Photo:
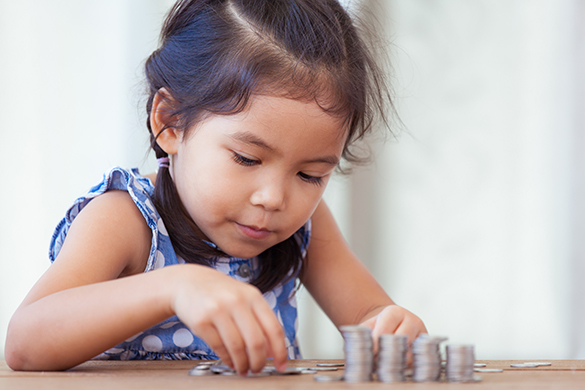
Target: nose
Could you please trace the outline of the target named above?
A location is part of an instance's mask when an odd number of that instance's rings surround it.
[[[280,211],[284,210],[286,203],[286,185],[282,179],[267,178],[263,182],[259,184],[253,192],[250,198],[250,201],[253,205],[262,207],[268,211]]]

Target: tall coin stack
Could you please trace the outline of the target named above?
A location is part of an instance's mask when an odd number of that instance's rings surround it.
[[[440,343],[446,340],[448,338],[430,336],[426,334],[421,334],[418,338],[414,340],[412,344],[413,362],[413,375],[412,379],[417,382],[439,381],[442,367],[442,359],[440,349]]]
[[[353,326],[341,326],[340,329],[345,342],[344,350],[345,354],[345,365],[344,380],[351,383],[366,382],[371,381],[374,367],[373,343],[371,333],[371,329],[367,327]]]
[[[406,362],[406,357],[408,348],[407,335],[383,334],[379,338],[379,345],[377,365],[376,371],[378,380],[386,383],[395,382],[402,382],[406,380],[405,374]]]
[[[446,345],[446,352],[447,359],[446,363],[445,370],[446,379],[451,382],[475,382],[474,372],[475,354],[473,345]]]

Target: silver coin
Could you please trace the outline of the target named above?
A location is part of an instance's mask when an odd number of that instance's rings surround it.
[[[526,362],[523,364],[537,364],[539,366],[550,366],[553,364],[550,362]]]
[[[320,382],[333,382],[345,380],[343,375],[316,375],[313,377],[315,381]]]
[[[189,375],[192,376],[202,376],[215,375],[213,374],[215,373],[210,370],[202,370],[198,369],[195,367],[189,371]]]
[[[306,368],[292,367],[288,367],[283,371],[279,371],[275,369],[277,368],[271,367],[271,370],[266,371],[268,372],[272,375],[298,375],[302,373],[302,371]]]
[[[534,368],[539,366],[539,364],[537,363],[522,363],[518,364],[510,364],[510,367],[519,368]]]
[[[484,363],[474,363],[474,367],[479,368],[488,366]]]
[[[266,377],[271,375],[270,373],[264,372],[261,371],[261,372],[256,373],[248,372],[246,376],[247,377],[252,377],[250,378],[259,377]]]
[[[214,365],[210,367],[210,370],[215,373],[231,372],[235,372],[232,368],[226,365]]]
[[[476,372],[487,373],[499,373],[503,372],[503,369],[487,368],[474,368],[475,373]]]
[[[211,361],[201,361],[197,363],[197,366],[211,366],[219,363],[221,361],[219,360],[215,360]]]
[[[343,367],[344,365],[344,363],[317,363],[316,366],[319,367]]]
[[[344,340],[345,368],[344,381],[354,383],[371,381],[374,368],[374,363],[373,342],[370,328],[357,326],[344,326],[340,328]]]

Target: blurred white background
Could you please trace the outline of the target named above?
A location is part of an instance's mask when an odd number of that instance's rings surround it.
[[[580,297],[585,297],[585,186],[585,160],[581,151],[585,149],[585,54],[584,39],[585,3],[579,0],[363,0],[380,17],[390,44],[395,101],[404,126],[398,140],[374,144],[375,163],[334,181],[325,193],[351,246],[397,303],[420,315],[432,334],[448,336],[450,342],[475,344],[477,359],[585,358],[585,309]],[[49,264],[47,253],[52,231],[72,201],[101,179],[101,175],[112,166],[140,167],[143,172],[154,170],[153,156],[147,156],[148,142],[143,110],[142,62],[156,47],[161,21],[172,0],[0,0],[0,128],[4,177],[0,185],[0,359],[3,355],[6,327],[14,310]],[[342,339],[304,290],[300,290],[301,348],[306,358],[342,358]]]

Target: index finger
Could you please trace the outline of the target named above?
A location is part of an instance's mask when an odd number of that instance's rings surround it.
[[[253,310],[264,333],[268,341],[268,349],[272,354],[274,365],[279,371],[283,371],[286,367],[286,363],[288,355],[285,340],[285,335],[282,326],[276,317],[276,316],[265,301],[263,301],[253,306]]]

